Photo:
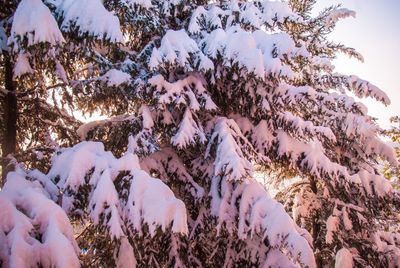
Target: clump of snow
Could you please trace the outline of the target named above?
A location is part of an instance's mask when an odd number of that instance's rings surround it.
[[[299,262],[306,266],[312,267],[316,266],[313,254],[307,240],[298,233],[297,226],[285,211],[282,204],[272,199],[264,189],[258,182],[254,180],[247,185],[243,185],[239,211],[239,218],[238,233],[240,238],[245,239],[249,234],[251,238],[257,233],[263,233],[263,237],[268,237],[268,240],[272,247],[277,248],[285,242],[288,243],[287,250],[290,256],[295,259],[299,256]]]
[[[171,139],[172,144],[180,148],[184,148],[189,145],[195,143],[197,139],[203,144],[206,140],[205,135],[201,126],[194,120],[190,109],[186,109],[183,118],[175,135]]]
[[[78,34],[83,35],[88,34],[98,39],[103,39],[109,40],[112,42],[123,42],[123,36],[120,27],[119,19],[105,8],[100,0],[82,0],[78,1],[74,0],[64,0],[58,5],[57,12],[61,15],[62,19],[61,29],[66,32],[71,32],[73,27],[78,29]]]
[[[285,124],[289,124],[291,128],[295,129],[297,133],[298,137],[305,137],[305,133],[309,133],[308,135],[312,137],[318,135],[326,138],[334,142],[336,141],[336,138],[332,131],[329,127],[316,126],[310,121],[305,121],[301,118],[294,115],[290,112],[287,111],[279,115],[279,117],[282,121],[282,125]]]
[[[272,25],[273,25],[275,21],[281,23],[282,23],[286,20],[290,21],[301,22],[303,21],[302,17],[292,11],[288,4],[288,3],[281,1],[270,1],[266,0],[268,1],[261,1],[262,11],[262,18],[267,24]]]
[[[148,9],[154,6],[152,5],[151,0],[126,0],[126,2],[133,6],[133,5],[137,5],[142,7]]]
[[[184,203],[176,198],[170,188],[158,179],[151,178],[144,170],[137,170],[132,172],[132,182],[126,208],[127,217],[129,222],[133,224],[133,227],[140,232],[143,222],[149,226],[150,234],[154,235],[157,227],[160,226],[164,232],[172,222],[172,232],[186,234],[188,233],[186,210]]]
[[[92,177],[92,183],[97,182],[102,171],[108,167],[108,163],[115,160],[110,152],[104,152],[104,146],[102,143],[94,142],[81,142],[73,147],[61,150],[59,155],[55,155],[53,158],[53,163],[48,175],[52,178],[57,178],[57,185],[61,188],[69,187],[75,190],[81,185],[85,183],[84,177],[94,166],[95,168]],[[99,157],[101,154],[102,158]]]
[[[229,61],[238,62],[241,66],[245,67],[249,71],[260,77],[264,77],[264,65],[263,56],[261,52],[257,47],[256,41],[254,39],[251,33],[245,32],[234,32],[227,35],[226,40],[226,47],[222,49],[224,49],[226,57]]]
[[[26,179],[27,174],[20,170],[8,174],[6,183],[0,193],[0,205],[1,209],[0,226],[0,244],[5,246],[1,248],[8,252],[0,252],[1,263],[7,267],[32,267],[39,264],[45,267],[80,267],[78,256],[78,248],[74,238],[73,229],[67,216],[63,210],[55,203],[47,197],[46,192],[39,183],[31,182]]]
[[[243,23],[248,24],[256,28],[260,28],[266,25],[272,26],[277,23],[282,23],[285,21],[294,21],[301,22],[302,18],[291,10],[287,3],[276,1],[267,1],[245,2],[231,1],[230,3],[224,6],[220,7],[214,4],[210,4],[206,7],[201,6],[196,8],[193,13],[189,25],[189,32],[193,34],[198,34],[209,29],[215,29],[224,27],[222,21],[226,20],[228,25],[235,19],[235,13],[239,12],[239,21]],[[203,27],[204,24],[207,28]]]
[[[331,217],[328,217],[326,224],[327,231],[325,239],[327,244],[331,244],[333,241],[334,237],[334,233],[338,230],[339,224],[339,219],[337,216],[333,215],[329,216]]]
[[[352,176],[355,180],[359,180],[368,194],[373,195],[371,194],[376,194],[379,196],[384,196],[391,192],[393,190],[392,186],[390,182],[384,178],[382,178],[382,176],[371,173],[365,170],[361,170],[356,174]]]
[[[19,4],[14,14],[10,37],[8,41],[11,45],[13,42],[15,50],[19,48],[22,42],[26,37],[28,46],[34,45],[40,43],[50,43],[52,46],[64,42],[64,40],[56,21],[49,9],[41,0],[22,0]]]
[[[159,180],[149,176],[145,171],[141,170],[138,157],[129,153],[118,159],[109,152],[104,151],[104,144],[97,142],[81,142],[73,147],[62,150],[60,154],[54,157],[52,167],[49,172],[49,177],[58,180],[57,184],[64,193],[62,205],[68,211],[73,210],[74,195],[79,192],[79,186],[86,185],[92,186],[92,192],[89,199],[90,216],[94,223],[107,226],[111,236],[118,238],[124,237],[124,219],[133,224],[134,229],[140,231],[143,223],[148,224],[152,236],[159,225],[164,231],[172,223],[172,232],[187,233],[186,208],[182,201],[175,198],[169,187]],[[131,178],[131,185],[129,191],[127,203],[121,202],[115,186],[114,181],[121,171],[128,171]],[[101,215],[109,216],[101,218]]]
[[[333,10],[328,14],[328,15],[324,17],[325,25],[325,27],[329,28],[330,27],[336,23],[340,19],[346,18],[349,17],[356,17],[356,12],[352,10],[350,10],[346,8],[338,8]]]
[[[160,150],[142,159],[140,164],[143,169],[149,173],[153,170],[157,170],[159,174],[160,179],[167,183],[172,175],[176,177],[180,182],[184,184],[186,190],[197,200],[199,200],[204,197],[205,189],[195,182],[192,176],[188,171],[186,166],[178,155],[173,148],[165,147]]]
[[[202,6],[198,6],[193,12],[190,20],[189,27],[188,26],[189,33],[193,34],[200,33],[202,29],[201,28],[200,24],[203,20],[209,23],[209,27],[222,28],[222,24],[220,16],[224,14],[225,12],[220,8],[214,5],[210,5],[212,6],[207,10]]]
[[[175,64],[179,66],[185,67],[189,70],[193,69],[189,63],[192,54],[197,57],[194,64],[194,68],[198,66],[200,70],[205,70],[203,71],[212,70],[214,67],[212,61],[202,53],[194,40],[189,37],[184,29],[178,31],[168,30],[161,40],[161,44],[159,48],[154,48],[150,59],[149,64],[150,68],[154,69],[158,68],[164,64]]]
[[[316,267],[314,256],[308,241],[309,236],[306,231],[299,228],[288,215],[281,204],[270,197],[261,184],[252,178],[249,179],[236,185],[225,180],[218,180],[214,176],[211,188],[212,204],[212,212],[218,216],[218,222],[217,231],[224,227],[230,232],[237,230],[239,238],[245,241],[259,235],[268,240],[271,247],[279,251],[266,258],[266,264],[277,261],[282,261],[285,263],[299,264],[310,267]],[[222,195],[220,199],[216,201],[218,195]]]
[[[352,230],[353,228],[352,221],[350,220],[346,206],[343,206],[342,211],[343,223],[346,231],[347,230]]]
[[[127,238],[122,236],[121,240],[121,244],[118,253],[118,255],[116,263],[117,268],[135,268],[136,266],[136,259],[134,255],[134,251]]]
[[[120,70],[114,69],[108,70],[105,74],[100,77],[100,80],[104,81],[107,85],[109,87],[117,87],[123,84],[129,83],[131,80],[131,76],[127,73],[124,72]]]
[[[212,145],[216,142],[217,148],[214,166],[214,177],[220,176],[225,178],[227,181],[244,180],[251,175],[253,169],[251,163],[245,158],[240,146],[237,143],[236,139],[246,140],[234,120],[221,117],[216,122],[215,127],[207,148],[206,157],[209,155]]]
[[[281,75],[289,77],[294,77],[293,71],[282,61],[285,55],[304,55],[303,48],[298,48],[290,37],[285,33],[281,33],[269,34],[264,31],[258,30],[252,33],[247,32],[233,27],[226,31],[220,28],[213,31],[209,34],[205,36],[202,42],[206,54],[215,59],[218,55],[222,55],[224,59],[224,65],[228,67],[233,63],[237,63],[241,67],[245,67],[248,72],[253,72],[257,77],[264,78],[267,74],[277,75]]]
[[[346,248],[342,248],[336,253],[335,262],[335,268],[353,268],[353,258],[351,252]]]
[[[13,72],[13,75],[14,79],[15,79],[25,74],[33,73],[34,71],[31,67],[29,61],[29,53],[20,52],[17,57],[17,60],[16,60]]]
[[[5,51],[8,50],[7,44],[7,40],[8,38],[5,31],[4,26],[5,25],[0,25],[0,49]]]
[[[134,118],[134,116],[128,115],[120,115],[112,117],[106,119],[98,120],[91,121],[80,125],[76,132],[81,140],[81,141],[86,140],[87,136],[90,131],[94,129],[105,125],[109,123],[112,124],[117,124],[126,121],[132,121]]]
[[[313,211],[320,209],[321,209],[321,203],[319,199],[318,200],[318,196],[311,191],[306,191],[303,189],[301,189],[300,192],[295,195],[293,208],[292,211],[292,217],[295,222],[296,222],[300,219],[309,217]]]
[[[156,97],[161,107],[165,107],[166,104],[171,104],[173,103],[177,105],[184,103],[186,106],[191,108],[191,110],[196,111],[202,108],[209,110],[215,110],[217,107],[210,96],[203,84],[203,80],[199,77],[193,74],[188,76],[183,79],[178,80],[174,82],[169,82],[161,75],[157,75],[150,78],[148,82],[152,86],[156,87]]]
[[[153,120],[152,115],[148,106],[143,104],[139,110],[140,115],[141,113],[142,118],[142,122],[143,128],[147,129],[151,129],[154,125],[154,121]]]
[[[119,207],[119,201],[118,194],[113,183],[110,169],[105,169],[102,173],[99,179],[91,196],[89,205],[90,209],[90,214],[93,221],[97,226],[100,222],[100,216],[103,214],[110,215],[109,222],[102,222],[106,225],[109,225],[110,229],[110,233],[112,237],[119,238],[124,235],[122,228],[123,223],[118,211]]]
[[[354,75],[352,75],[347,77],[347,82],[350,89],[354,92],[356,96],[361,98],[366,97],[370,97],[374,98],[379,101],[380,101],[386,105],[390,105],[390,100],[386,93],[384,92],[376,86]]]
[[[68,82],[68,80],[66,72],[64,68],[60,62],[59,60],[55,59],[56,64],[56,68],[55,72],[59,79],[60,79],[65,83],[67,84]]]
[[[391,232],[379,231],[372,235],[372,237],[374,242],[379,252],[385,253],[390,252],[390,256],[388,264],[388,267],[398,267],[400,264],[400,233]]]
[[[289,257],[281,252],[279,249],[271,249],[268,253],[266,260],[263,265],[262,267],[264,268],[279,267],[291,267],[289,268],[299,267],[292,261],[291,261]]]

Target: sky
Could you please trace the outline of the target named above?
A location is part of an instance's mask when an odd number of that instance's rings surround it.
[[[391,116],[400,115],[400,0],[317,0],[316,11],[328,6],[341,3],[342,6],[353,10],[357,13],[356,18],[348,18],[339,22],[335,30],[331,36],[331,40],[341,43],[354,48],[364,56],[364,64],[354,59],[349,59],[345,56],[340,56],[334,62],[337,72],[348,74],[354,74],[374,84],[386,92],[391,100],[391,105],[386,107],[378,102],[370,99],[365,99],[361,101],[368,107],[369,114],[377,118],[381,127],[387,128],[390,126],[389,119]]]

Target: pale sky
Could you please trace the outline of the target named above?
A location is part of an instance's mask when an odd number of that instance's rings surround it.
[[[394,115],[400,115],[400,0],[317,0],[316,10],[320,10],[324,7],[334,4],[342,3],[342,6],[353,10],[357,13],[356,18],[348,18],[338,23],[337,27],[330,37],[334,41],[338,41],[346,45],[354,48],[364,56],[364,63],[359,62],[341,55],[334,63],[338,72],[349,74],[354,74],[362,78],[371,82],[386,92],[391,100],[391,105],[387,107],[375,101],[367,99],[362,101],[368,108],[369,114],[379,119],[378,121],[381,126],[386,128],[390,126],[389,122],[389,118]]]

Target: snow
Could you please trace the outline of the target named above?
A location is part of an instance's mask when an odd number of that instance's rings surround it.
[[[290,112],[286,111],[284,113],[279,115],[279,117],[283,120],[282,124],[286,124],[285,123],[290,125],[290,127],[294,128],[298,137],[305,137],[305,133],[309,133],[310,137],[318,135],[326,138],[334,142],[336,141],[336,138],[332,131],[329,127],[317,126],[316,126],[310,121],[305,121],[301,118],[294,115]]]
[[[129,136],[128,139],[128,152],[135,153],[135,154],[144,155],[155,152],[159,148],[155,141],[152,137],[154,123],[151,112],[148,106],[143,103],[139,109],[139,113],[141,117],[141,120],[143,129],[137,133]]]
[[[175,135],[171,139],[171,143],[181,149],[186,147],[191,144],[195,144],[196,140],[202,143],[206,141],[205,135],[200,125],[194,121],[191,111],[187,108],[184,114],[183,118]]]
[[[131,80],[131,75],[120,70],[114,69],[112,69],[108,71],[105,74],[100,77],[100,80],[104,81],[107,85],[109,87],[117,87],[123,84],[126,84],[130,82]]]
[[[348,231],[353,229],[353,226],[348,214],[346,207],[347,206],[343,206],[342,211],[342,217],[343,217],[342,219],[344,224],[345,230],[349,230]]]
[[[44,192],[51,200],[56,201],[58,197],[59,191],[58,187],[50,180],[49,180],[47,176],[35,168],[34,170],[32,170],[26,171],[27,176],[33,180],[35,180],[40,183],[43,188],[46,191]]]
[[[56,68],[55,72],[59,79],[65,83],[68,84],[68,80],[66,72],[64,68],[57,58],[55,61],[56,61]]]
[[[282,205],[272,199],[262,186],[252,178],[253,165],[246,159],[246,155],[242,150],[247,140],[243,135],[241,129],[245,131],[246,126],[251,127],[243,120],[237,124],[235,120],[221,117],[215,121],[215,126],[207,148],[206,157],[212,153],[211,147],[216,143],[215,161],[213,169],[210,194],[211,196],[211,214],[218,216],[218,224],[217,229],[219,232],[224,225],[230,233],[235,227],[235,219],[238,219],[237,230],[240,239],[244,240],[248,237],[253,238],[256,234],[260,234],[267,238],[272,247],[276,248],[283,244],[287,243],[283,252],[296,262],[302,263],[311,267],[315,267],[315,262],[313,254],[307,240],[300,234],[296,225],[290,218],[285,211]],[[239,198],[238,209],[234,206]],[[231,182],[240,182],[236,186]],[[237,125],[240,124],[241,128]]]
[[[139,159],[137,155],[127,152],[126,153],[114,162],[112,167],[111,174],[114,179],[117,176],[120,171],[128,171],[134,169],[140,169]]]
[[[221,117],[216,122],[214,132],[211,137],[207,148],[206,157],[209,155],[212,144],[216,143],[217,149],[214,165],[214,177],[223,176],[228,181],[239,181],[244,180],[249,176],[251,176],[253,168],[250,162],[245,158],[241,149],[236,140],[236,138],[242,138],[243,136],[239,128],[234,120]]]
[[[165,109],[165,105],[173,103],[177,105],[184,103],[188,107],[195,111],[201,108],[208,110],[215,110],[217,107],[210,96],[203,84],[203,80],[201,77],[194,75],[190,75],[182,79],[178,80],[174,82],[169,82],[161,75],[155,75],[148,80],[149,84],[156,88],[155,97],[156,97],[161,108]]]
[[[226,31],[220,28],[213,30],[210,34],[206,35],[202,41],[205,53],[212,58],[217,58],[218,55],[222,55],[224,59],[224,65],[228,67],[232,64],[236,63],[241,67],[245,67],[247,71],[253,73],[258,77],[263,78],[268,74],[277,75],[281,75],[293,78],[294,74],[290,67],[281,62],[285,55],[297,55],[302,56],[304,53],[304,48],[297,48],[291,38],[285,33],[268,34],[267,32],[260,30],[251,33],[233,27]],[[273,53],[278,53],[276,58]]]
[[[360,170],[356,175],[352,175],[358,177],[361,182],[363,186],[366,190],[368,194],[372,195],[374,193],[381,197],[386,195],[390,193],[393,189],[391,184],[390,181],[389,181],[384,178],[382,178],[382,176],[370,173],[365,170]]]
[[[156,227],[160,226],[163,231],[167,231],[166,230],[172,222],[172,232],[186,234],[188,233],[186,210],[183,202],[175,198],[173,193],[161,180],[152,178],[144,170],[137,170],[132,172],[133,178],[127,203],[126,212],[128,221],[133,224],[133,226],[136,230],[141,231],[142,222],[148,225],[151,236],[155,236]]]
[[[84,178],[91,168],[95,167],[92,177],[92,182],[97,181],[102,171],[108,167],[108,162],[115,160],[110,152],[104,154],[104,144],[97,142],[82,142],[69,149],[61,150],[61,154],[53,156],[53,164],[48,175],[52,178],[58,178],[57,186],[65,188],[69,187],[74,190],[78,190],[76,189],[85,182]]]
[[[243,3],[241,6],[241,11],[239,17],[240,20],[246,23],[248,23],[254,27],[259,28],[263,25],[263,21],[261,17],[261,11],[251,2],[247,2],[249,3]]]
[[[96,120],[85,123],[79,126],[76,132],[78,135],[81,141],[86,140],[88,133],[92,130],[96,128],[99,128],[109,123],[112,124],[117,124],[126,121],[131,121],[135,119],[135,117],[130,115],[120,115],[116,116],[101,120]]]
[[[202,30],[200,25],[203,20],[208,22],[210,27],[215,28],[222,28],[222,24],[220,16],[226,13],[220,8],[214,5],[211,5],[208,11],[206,8],[205,10],[204,6],[199,6],[193,11],[188,28],[189,33],[194,34],[199,34]]]
[[[0,51],[7,51],[8,49],[7,45],[7,41],[8,37],[7,36],[3,25],[0,25]]]
[[[44,191],[40,184],[29,181],[25,179],[26,175],[21,170],[16,172],[12,172],[8,174],[7,181],[0,193],[0,207],[2,207],[0,221],[0,233],[4,234],[2,242],[10,253],[0,255],[8,257],[3,261],[11,267],[30,267],[34,264],[40,263],[45,267],[80,267],[78,256],[78,250],[73,233],[73,229],[67,216],[63,210],[55,203],[46,196]],[[35,236],[36,231],[41,236]],[[41,237],[40,241],[37,237]]]
[[[175,152],[173,148],[168,147],[164,147],[158,151],[146,157],[141,160],[140,164],[143,169],[144,170],[149,173],[153,170],[157,170],[159,174],[160,179],[164,181],[164,182],[168,182],[171,175],[172,174],[176,175],[177,179],[184,185],[186,190],[197,200],[199,200],[203,197],[205,193],[205,189],[195,182],[192,176],[188,171],[187,168],[180,158]]]
[[[56,45],[64,42],[65,41],[59,29],[55,19],[46,5],[45,6],[41,0],[22,0],[19,4],[14,14],[10,37],[8,41],[9,44],[14,44],[14,50],[18,50],[25,37],[27,38],[27,46],[31,46],[40,43],[49,43],[52,45]]]
[[[110,215],[110,233],[112,237],[118,238],[123,236],[122,225],[122,220],[119,215],[118,211],[119,201],[118,194],[114,186],[109,169],[105,169],[101,175],[100,179],[99,179],[90,199],[89,207],[91,208],[90,214],[93,221],[97,226],[100,222],[100,216],[105,213]]]
[[[298,267],[284,254],[279,250],[277,249],[273,249],[268,252],[267,258],[262,267],[264,268],[279,267],[294,268]]]
[[[391,255],[389,260],[388,261],[388,267],[396,267],[400,265],[400,233],[396,232],[379,231],[372,235],[375,244],[378,249],[378,251],[383,253],[386,252],[391,252]]]
[[[280,203],[272,199],[260,184],[255,181],[253,181],[248,184],[243,186],[244,187],[240,202],[239,213],[239,218],[238,233],[240,238],[245,239],[249,234],[252,238],[256,233],[262,232],[264,237],[268,237],[269,242],[273,248],[277,248],[282,244],[284,239],[288,244],[286,249],[292,258],[299,256],[299,261],[304,265],[310,267],[316,267],[316,265],[311,247],[309,245],[307,240],[298,233],[296,225],[286,212]]]
[[[117,267],[133,267],[142,261],[132,241],[140,237],[158,239],[161,231],[167,233],[170,250],[168,258],[175,258],[175,265],[185,264],[177,257],[182,246],[203,240],[205,249],[215,242],[215,250],[225,249],[226,265],[233,265],[237,259],[259,262],[260,266],[315,267],[313,252],[332,252],[332,262],[336,251],[336,267],[350,267],[364,257],[358,254],[362,243],[371,243],[377,253],[388,254],[388,263],[400,265],[399,235],[388,232],[382,232],[368,216],[369,211],[378,212],[372,203],[378,200],[389,200],[398,192],[377,171],[375,160],[381,157],[394,165],[398,164],[393,149],[379,138],[381,130],[367,114],[367,108],[348,95],[347,90],[353,92],[356,97],[371,97],[387,105],[391,101],[381,89],[358,77],[334,74],[329,45],[323,38],[316,44],[304,34],[292,39],[290,30],[307,29],[291,22],[308,24],[283,1],[210,1],[202,6],[196,2],[135,0],[124,0],[118,7],[100,0],[48,0],[45,5],[41,0],[21,0],[13,18],[9,42],[16,51],[14,78],[37,71],[33,51],[21,48],[25,37],[28,46],[46,42],[52,46],[46,55],[55,63],[55,78],[68,83],[66,70],[57,59],[58,46],[64,41],[57,22],[72,45],[67,47],[75,50],[75,41],[84,39],[89,58],[92,51],[101,61],[88,65],[88,75],[102,75],[86,79],[86,70],[78,84],[95,81],[92,86],[113,87],[112,93],[122,93],[115,88],[130,85],[138,101],[129,106],[127,114],[87,123],[80,126],[76,132],[82,140],[89,139],[88,132],[104,127],[121,127],[121,123],[128,124],[135,129],[128,134],[127,148],[115,148],[122,157],[116,157],[99,142],[81,142],[70,148],[58,148],[47,175],[35,170],[22,170],[12,173],[0,194],[0,258],[6,266],[28,267],[40,264],[44,266],[77,267],[79,253],[67,214],[101,228],[115,243],[114,259]],[[101,42],[92,43],[93,39],[123,42],[122,29],[129,34],[131,23],[147,23],[148,19],[156,24],[137,30],[160,29],[145,38],[142,51],[115,44],[127,56],[110,54]],[[278,182],[288,172],[296,181],[283,196],[284,206],[276,202],[255,179],[253,174],[259,169],[271,172],[271,181]],[[315,211],[327,221],[317,239],[323,242],[319,248],[312,249],[313,239],[309,233],[297,225],[308,228]],[[316,24],[330,28],[341,18],[355,15],[351,10],[336,8],[324,14]],[[371,226],[368,236],[359,235],[356,226]],[[309,190],[310,179],[318,183],[317,194]],[[348,234],[356,241],[353,248],[339,248],[349,245]],[[284,205],[291,209],[293,220],[285,213]],[[108,137],[107,142],[119,142],[118,137]],[[3,41],[5,33],[1,25],[0,35]],[[222,234],[210,242],[205,239]],[[194,253],[189,249],[188,258]]]
[[[84,141],[86,138],[89,132],[96,127],[100,126],[106,123],[107,120],[97,120],[86,123],[85,123],[79,126],[76,132],[81,141]]]
[[[303,20],[299,15],[292,11],[288,4],[286,2],[276,1],[270,1],[266,0],[268,1],[261,1],[262,9],[262,17],[263,21],[264,21],[270,25],[272,25],[275,21],[281,23],[283,23],[285,20],[299,22],[303,22]]]
[[[336,216],[330,215],[332,216],[328,217],[326,224],[327,231],[325,240],[327,244],[331,244],[332,243],[334,238],[334,234],[338,229],[339,222],[339,218]]]
[[[190,33],[194,34],[198,34],[204,30],[201,25],[207,25],[210,29],[222,28],[222,21],[227,20],[227,28],[231,24],[235,16],[235,12],[239,12],[239,21],[243,23],[248,24],[256,28],[262,27],[265,23],[271,26],[277,22],[282,23],[285,21],[296,21],[301,22],[302,18],[293,12],[287,4],[279,1],[244,2],[240,4],[236,1],[230,1],[223,9],[214,4],[209,4],[206,8],[202,6],[197,7],[192,14],[188,28]]]
[[[386,93],[384,92],[376,86],[354,75],[352,75],[347,77],[347,82],[350,88],[351,89],[352,89],[356,96],[361,98],[366,97],[372,97],[386,105],[390,105],[390,100]]]
[[[152,130],[150,129],[145,129],[138,132],[138,133],[134,135],[130,135],[128,138],[128,149],[127,147],[128,152],[134,153],[140,155],[145,155],[151,153],[152,153],[158,150],[158,145],[152,136]]]
[[[175,233],[187,234],[188,230],[185,205],[182,201],[176,198],[170,188],[160,180],[152,177],[140,168],[138,156],[128,153],[117,160],[110,152],[106,152],[102,143],[96,142],[81,142],[73,147],[62,149],[53,158],[53,164],[47,176],[36,170],[26,172],[22,170],[9,173],[6,183],[0,193],[0,237],[1,241],[0,254],[1,261],[11,267],[30,267],[34,264],[40,263],[45,267],[80,267],[78,256],[79,250],[74,239],[73,228],[65,212],[74,213],[77,195],[81,195],[79,186],[90,185],[88,196],[88,203],[80,203],[80,209],[86,210],[94,224],[104,226],[111,237],[120,241],[120,246],[116,262],[118,267],[135,267],[136,261],[132,247],[126,237],[126,228],[132,228],[142,235],[142,226],[148,224],[150,235],[154,236],[158,228],[165,232],[169,228]],[[123,171],[127,171],[130,184],[126,201],[121,200],[115,184],[115,178]],[[58,200],[62,198],[62,208],[49,198]],[[199,197],[204,190],[192,181],[194,186],[198,188]],[[41,240],[37,240],[35,233],[40,233]],[[54,180],[58,185],[52,184]],[[28,181],[28,176],[32,181]]]
[[[342,248],[336,253],[335,262],[335,268],[352,268],[353,266],[353,258],[351,252],[346,248]]]
[[[61,15],[62,19],[61,29],[66,32],[72,32],[76,27],[79,35],[83,36],[87,34],[98,39],[103,39],[103,38],[112,42],[123,42],[123,36],[120,27],[119,19],[105,8],[100,0],[82,0],[78,1],[74,0],[63,0],[57,8],[57,12]]]
[[[292,217],[295,222],[301,221],[305,218],[308,218],[315,211],[321,209],[321,202],[316,194],[315,194],[311,191],[307,191],[303,189],[301,189],[295,196],[294,201],[293,199],[294,204],[292,210]],[[301,181],[298,182],[301,183]],[[305,182],[307,181],[302,181]]]
[[[121,240],[121,243],[118,254],[116,265],[117,268],[135,268],[136,266],[136,260],[134,255],[134,251],[127,238],[123,237]]]
[[[270,148],[274,139],[273,133],[271,132],[267,122],[266,120],[261,120],[254,128],[253,134],[253,138],[255,141],[255,146],[258,151],[263,154],[265,154],[266,149],[264,148]]]
[[[205,70],[203,71],[212,70],[214,67],[212,61],[203,54],[199,48],[194,40],[189,37],[185,30],[173,31],[175,30],[168,30],[163,37],[159,48],[154,48],[151,57],[149,61],[149,65],[151,69],[155,69],[160,67],[166,64],[175,64],[182,67],[186,67],[189,71],[190,70],[194,69],[190,66],[189,62],[192,54],[198,57],[195,61],[194,66],[200,66],[200,70]]]
[[[340,19],[346,18],[349,17],[354,17],[355,19],[356,13],[356,12],[352,10],[350,10],[346,8],[337,8],[333,10],[328,14],[328,15],[324,17],[325,23],[325,27],[329,28],[330,27],[334,25]]]
[[[14,67],[13,74],[14,79],[15,79],[25,74],[29,74],[34,72],[34,71],[31,67],[29,61],[29,53],[26,53],[20,52],[17,57],[17,59]]]
[[[84,184],[92,185],[93,191],[90,195],[89,205],[91,217],[95,224],[101,224],[108,226],[111,236],[119,238],[124,236],[123,227],[125,219],[132,223],[136,230],[140,231],[142,223],[148,224],[152,236],[159,225],[164,232],[172,222],[172,232],[187,233],[186,210],[183,202],[175,198],[173,192],[163,183],[158,179],[153,178],[140,168],[139,160],[136,156],[129,153],[117,160],[110,152],[104,151],[104,144],[97,142],[81,142],[73,147],[62,150],[60,154],[55,156],[49,174],[49,178],[60,178],[57,184],[62,190],[73,189],[72,195],[64,194],[63,199],[63,208],[67,211],[72,209],[71,205],[74,201],[74,192],[78,191],[80,186]],[[127,204],[123,205],[120,201],[115,185],[114,180],[120,171],[129,171],[132,177]],[[110,215],[103,218],[101,223],[101,215]],[[94,172],[89,173],[90,169]]]
[[[154,6],[152,5],[151,0],[126,0],[126,2],[133,6],[133,5],[137,5],[142,7],[148,9]]]
[[[139,113],[141,113],[143,121],[143,128],[147,129],[151,129],[154,125],[154,124],[151,113],[148,106],[143,104],[139,110]]]
[[[225,42],[226,46],[225,49],[225,53],[226,57],[229,61],[238,62],[240,66],[246,67],[249,72],[253,72],[256,76],[263,77],[264,75],[264,66],[261,51],[256,47],[256,43],[251,33],[243,32],[235,32],[231,34],[228,34]]]
[[[327,57],[313,56],[311,60],[313,65],[317,66],[326,70],[329,72],[333,71],[335,67],[331,62],[332,61],[328,58]]]
[[[392,187],[389,181],[384,178],[380,175],[377,175],[365,170],[360,170],[358,173],[352,174],[343,166],[330,160],[326,155],[324,148],[319,140],[315,139],[306,143],[296,139],[288,135],[282,131],[278,131],[276,138],[278,145],[278,154],[282,156],[290,156],[294,162],[301,158],[301,166],[307,167],[310,172],[319,178],[323,177],[322,171],[332,175],[335,180],[339,174],[343,175],[348,182],[357,184],[363,187],[365,194],[383,196],[390,193],[392,191]]]
[[[204,50],[206,54],[210,56],[212,58],[216,58],[218,54],[222,52],[222,50],[225,45],[225,41],[227,37],[226,32],[222,29],[215,29],[208,35],[207,36],[203,41],[205,46]]]

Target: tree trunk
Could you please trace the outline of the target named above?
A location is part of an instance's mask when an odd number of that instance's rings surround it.
[[[14,168],[10,163],[9,159],[4,159],[10,154],[14,154],[16,151],[16,145],[17,123],[17,104],[16,89],[15,84],[13,80],[13,64],[11,60],[11,55],[4,51],[4,69],[5,89],[7,93],[3,101],[4,123],[3,133],[2,134],[3,138],[2,147],[1,145],[3,159],[2,164],[2,178],[1,185],[5,184],[5,179],[8,172],[13,170]]]

